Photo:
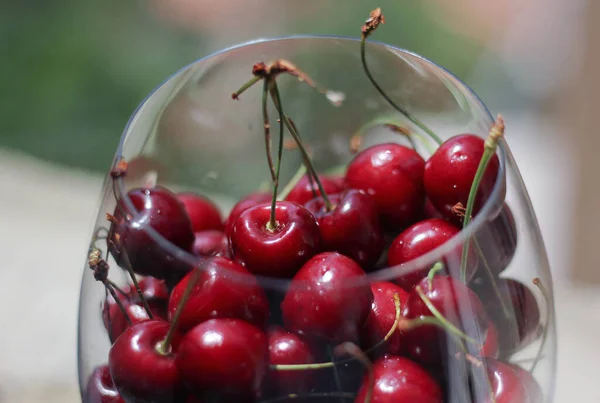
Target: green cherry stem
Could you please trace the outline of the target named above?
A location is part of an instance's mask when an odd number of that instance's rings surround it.
[[[361,61],[363,69],[367,77],[373,86],[386,101],[397,111],[403,115],[414,124],[430,136],[438,145],[442,144],[442,140],[430,129],[423,123],[403,108],[399,106],[388,96],[375,79],[369,69],[366,58],[366,45],[367,39],[373,31],[375,31],[379,25],[384,23],[385,20],[379,8],[372,11],[370,17],[362,28],[361,42],[360,47]]]
[[[270,125],[267,106],[268,94],[269,96],[268,87],[268,80],[264,80],[263,90],[262,97],[262,107],[263,123],[265,139],[265,143],[267,159],[272,181],[274,183],[276,180],[276,172],[274,166],[271,149],[271,143]]]
[[[273,194],[272,198],[270,219],[267,225],[267,229],[271,231],[275,231],[278,225],[276,219],[275,213],[276,209],[277,195],[278,191],[282,158],[283,152],[284,134],[283,113],[281,108],[278,108],[280,124],[279,125],[279,140],[278,147],[277,164],[275,170],[275,175],[273,183]],[[273,97],[273,88],[277,89],[275,80],[266,79],[265,82]]]
[[[295,186],[302,178],[307,172],[305,164],[302,164],[291,179],[281,191],[277,197],[278,201],[284,200],[289,194]]]
[[[438,262],[434,264],[434,265],[430,270],[427,275],[428,283],[430,289],[433,288],[433,282],[435,275],[442,271],[444,267],[442,262]]]
[[[487,168],[488,164],[495,152],[499,139],[503,137],[505,128],[504,121],[501,115],[498,115],[497,119],[490,130],[490,132],[484,144],[484,151],[482,156],[471,186],[468,198],[463,221],[463,229],[467,227],[471,220],[476,197],[479,186],[483,176]],[[470,242],[467,240],[463,243],[460,272],[460,278],[463,283],[466,282],[466,275],[468,252]]]
[[[247,82],[235,92],[231,95],[232,99],[237,100],[239,99],[239,96],[263,78],[263,77],[259,76],[255,76]]]
[[[538,287],[546,303],[546,322],[543,330],[542,337],[538,351],[534,360],[531,368],[529,372],[533,373],[541,359],[542,355],[546,342],[548,334],[548,329],[550,325],[551,316],[552,308],[549,302],[550,300],[550,296],[547,290],[541,282],[539,278],[533,278],[533,284]]]

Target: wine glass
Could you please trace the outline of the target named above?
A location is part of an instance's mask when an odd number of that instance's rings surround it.
[[[551,275],[540,231],[525,187],[507,143],[500,138],[497,149],[498,169],[486,200],[467,227],[441,245],[399,265],[388,267],[385,253],[373,264],[359,264],[368,274],[345,278],[319,293],[328,295],[319,303],[301,305],[325,279],[290,279],[298,270],[276,277],[252,269],[240,256],[249,251],[239,248],[232,258],[231,232],[224,237],[226,245],[211,251],[238,261],[245,269],[192,253],[190,240],[148,224],[155,218],[146,211],[150,189],[159,186],[167,193],[193,192],[213,202],[225,221],[236,202],[250,194],[272,191],[272,177],[266,159],[260,82],[233,100],[231,94],[250,78],[253,64],[287,59],[313,79],[317,90],[296,77],[281,74],[277,80],[282,108],[291,119],[316,171],[331,178],[342,177],[357,151],[383,144],[413,145],[426,161],[435,150],[435,145],[411,119],[394,109],[375,89],[362,70],[359,39],[336,37],[299,36],[250,42],[210,55],[180,70],[156,88],[134,112],[122,136],[111,171],[106,180],[82,281],[79,314],[79,379],[83,402],[98,402],[100,392],[117,399],[107,360],[119,360],[118,352],[111,352],[111,344],[149,317],[147,307],[155,318],[173,319],[187,281],[205,281],[190,293],[210,292],[210,278],[222,276],[230,287],[257,287],[266,308],[262,322],[237,298],[233,308],[215,309],[179,331],[178,339],[186,339],[189,332],[206,332],[195,341],[222,333],[208,327],[227,317],[231,326],[250,323],[257,336],[246,346],[260,363],[249,369],[253,381],[243,381],[237,367],[247,364],[225,355],[206,356],[204,372],[192,369],[197,360],[181,358],[174,338],[164,352],[169,363],[199,375],[182,375],[186,380],[158,396],[156,401],[364,401],[367,392],[381,393],[391,367],[404,372],[404,392],[412,390],[411,382],[427,382],[433,390],[426,401],[487,402],[495,392],[497,402],[551,402],[555,383],[556,345]],[[443,140],[465,132],[485,139],[494,121],[482,101],[451,73],[416,54],[381,43],[368,42],[366,54],[371,73],[393,101]],[[305,159],[297,144],[286,140],[281,165],[279,190],[288,191],[306,170]],[[131,356],[140,372],[130,371],[130,383],[159,385],[165,375],[139,356]],[[422,215],[398,228],[380,222],[386,250],[409,224],[439,215],[430,205]],[[274,363],[277,339],[285,346],[303,346],[304,360],[287,362],[291,367]],[[458,273],[464,244],[470,245],[466,264],[474,267],[465,287]],[[274,145],[279,134],[278,110],[268,103]],[[135,270],[144,299],[138,296],[128,269]],[[434,285],[445,281],[446,294],[427,293]],[[416,273],[421,287],[398,280]],[[317,309],[328,309],[326,323],[317,323]],[[423,303],[435,303],[438,309],[422,316]],[[125,390],[126,401],[135,401],[136,386]],[[378,317],[373,310],[378,302],[388,314]],[[114,297],[121,302],[133,324],[119,310]],[[333,266],[342,258],[328,250]],[[228,299],[222,287],[213,298]],[[166,203],[161,214],[178,207]],[[406,296],[392,290],[402,284]],[[138,242],[127,247],[135,231]],[[247,328],[234,332],[241,338]],[[165,266],[172,275],[162,275]],[[370,385],[371,374],[378,383]],[[215,228],[224,231],[220,221]]]

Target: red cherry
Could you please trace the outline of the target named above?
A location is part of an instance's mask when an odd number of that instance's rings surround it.
[[[195,233],[197,232],[211,230],[222,230],[224,226],[222,220],[220,211],[216,205],[211,201],[197,194],[187,192],[185,193],[178,193],[177,197],[183,204],[190,218],[192,224],[192,228]]]
[[[108,246],[111,253],[121,267],[125,267],[123,252],[127,253],[133,269],[137,274],[153,276],[159,278],[166,278],[174,271],[178,271],[180,263],[174,256],[170,256],[165,249],[160,246],[151,238],[146,229],[148,225],[166,240],[176,246],[190,252],[194,238],[190,220],[183,205],[172,192],[165,188],[159,186],[149,189],[135,189],[128,192],[128,196],[138,213],[128,213],[129,219],[125,219],[125,206],[123,201],[119,200],[114,215],[116,222],[111,223]]]
[[[453,137],[445,141],[428,160],[425,166],[424,181],[427,196],[435,207],[447,218],[459,225],[462,220],[451,209],[459,202],[466,207],[471,186],[484,151],[484,139],[472,134],[461,134]],[[499,159],[495,154],[490,160],[480,183],[473,212],[474,217],[492,191],[498,174],[499,166]]]
[[[510,364],[513,369],[524,384],[528,392],[530,399],[529,401],[532,403],[543,403],[543,393],[539,384],[530,372],[525,370],[517,365]]]
[[[516,224],[512,212],[505,203],[500,213],[495,217],[491,223],[477,233],[476,237],[483,254],[486,258],[486,263],[494,275],[499,275],[510,263],[515,253],[517,245],[517,233]],[[486,270],[482,266],[481,270]]]
[[[256,205],[269,202],[271,201],[272,195],[268,193],[264,192],[256,192],[248,195],[242,199],[236,204],[234,206],[229,214],[225,223],[225,234],[229,236],[232,228],[239,215],[247,209]]]
[[[352,260],[338,253],[330,252],[325,252],[315,256],[305,263],[292,280],[281,307],[284,321],[287,328],[299,334],[314,337],[321,337],[333,342],[354,341],[358,339],[359,333],[370,311],[373,297],[365,272]]]
[[[498,332],[496,326],[491,318],[488,323],[486,338],[481,350],[480,354],[484,357],[497,358],[499,354],[499,349]]]
[[[529,393],[527,387],[513,366],[491,358],[487,358],[485,362],[488,377],[490,382],[493,395],[493,400],[488,396],[485,403],[537,403],[541,400],[530,400]]]
[[[444,219],[444,216],[438,211],[429,198],[426,198],[425,202],[424,211],[424,219],[429,219],[433,218],[438,219]]]
[[[109,357],[109,363],[110,373],[117,389],[127,402],[175,402],[177,394],[180,390],[180,380],[175,362],[175,354],[171,353],[163,355],[157,351],[157,345],[164,340],[171,324],[161,320],[148,320],[129,327],[115,342],[110,350]],[[176,333],[170,346],[173,351],[177,351],[179,337]]]
[[[413,222],[421,215],[424,206],[425,196],[423,184],[423,175],[425,163],[421,156],[414,150],[398,144],[388,143],[370,147],[357,154],[353,160],[348,166],[345,179],[348,187],[362,190],[373,197],[381,217],[381,223],[391,229],[400,229]]]
[[[428,277],[423,279],[410,293],[403,310],[404,318],[413,319],[424,316],[434,316],[424,303],[417,291],[416,287],[420,287],[424,295],[446,320],[459,329],[466,332],[468,336],[483,342],[486,333],[488,320],[483,306],[477,295],[461,282],[451,277],[438,275],[433,278],[430,288]],[[434,325],[421,325],[405,333],[405,341],[409,355],[417,361],[426,364],[441,364],[441,348],[454,341],[447,341],[443,331]]]
[[[107,365],[103,365],[96,368],[93,372],[88,381],[87,387],[85,392],[86,396],[85,402],[88,403],[126,403],[125,402],[118,392],[113,382]]]
[[[446,221],[439,219],[428,219],[412,225],[395,238],[388,251],[388,266],[395,266],[407,263],[433,250],[448,241],[460,232],[458,228]],[[460,271],[462,252],[462,243],[456,249],[445,255],[444,261],[445,271],[456,278],[460,278]],[[427,274],[432,266],[428,265],[397,277],[396,282],[405,289],[409,290]],[[476,252],[471,248],[467,263],[467,279],[471,278],[476,270],[478,261]]]
[[[397,285],[390,282],[373,282],[370,287],[374,297],[369,315],[362,330],[362,343],[366,351],[381,342],[385,337],[392,327],[396,318],[396,304],[393,296],[397,294],[400,301],[401,310],[405,304],[409,294],[403,289]],[[398,355],[402,354],[404,350],[404,344],[401,331],[398,327],[397,329],[390,337],[381,348],[376,349],[378,353],[383,352]]]
[[[253,401],[257,395],[268,366],[269,353],[267,336],[258,328],[244,321],[236,319],[212,319],[198,325],[188,332],[182,339],[176,360],[180,375],[188,388],[201,396],[207,396],[207,401],[239,402],[248,401]]]
[[[268,331],[269,353],[269,365],[307,364],[316,362],[314,356],[308,343],[297,335],[288,332],[284,329],[280,327],[273,327]],[[282,394],[296,393],[300,391],[308,390],[311,379],[315,376],[314,371],[305,370],[297,371],[286,371],[270,370],[268,375],[270,384],[272,384],[277,393]]]
[[[192,250],[194,255],[203,257],[216,256],[223,256],[227,257],[229,247],[227,238],[224,232],[215,230],[208,230],[195,233],[195,238]]]
[[[351,189],[339,194],[334,194],[329,196],[330,201],[334,207],[332,211],[327,211],[323,198],[315,198],[304,205],[317,219],[319,226],[324,250],[331,251],[336,251],[353,259],[364,268],[372,268],[381,255],[384,245],[383,236],[380,228],[377,208],[371,197],[361,191]]]
[[[102,312],[104,325],[109,335],[111,341],[115,340],[130,326],[127,318],[113,299],[109,296],[108,303],[103,308]],[[137,303],[121,299],[122,306],[123,305],[132,324],[139,323],[151,319],[141,302]],[[148,304],[154,317],[158,319],[166,319],[166,302],[158,302],[150,300]]]
[[[307,175],[304,175],[292,189],[285,199],[285,201],[294,202],[303,205],[314,198],[322,196],[317,186],[316,182],[312,181],[312,185]],[[342,191],[344,187],[339,185],[339,181],[325,176],[319,175],[319,178],[326,194],[334,194]]]
[[[228,259],[221,257],[214,257],[206,260],[204,266],[180,315],[178,325],[179,330],[186,331],[200,323],[213,318],[237,318],[245,320],[259,327],[263,327],[268,319],[269,309],[267,298],[263,290],[258,284],[254,276],[238,264]],[[192,277],[192,273],[188,273],[174,288],[169,299],[169,318],[172,319],[179,305],[187,285]]]
[[[391,355],[387,355],[373,363],[373,373],[375,381],[371,402],[376,403],[397,403],[401,402],[430,403],[442,403],[443,399],[442,390],[438,384],[422,367],[406,358]],[[369,379],[366,375],[354,403],[362,403],[366,401],[366,397],[369,386]]]
[[[169,291],[164,281],[151,277],[146,277],[138,281],[142,295],[148,302],[153,301],[160,302],[164,302],[164,307],[166,307],[169,296]],[[127,288],[131,299],[136,302],[140,300],[134,285],[130,284]]]
[[[234,225],[230,237],[230,243],[234,259],[243,265],[254,274],[272,277],[292,277],[302,265],[319,251],[321,242],[319,227],[315,218],[307,209],[295,203],[287,202],[277,202],[275,210],[277,226],[273,231],[268,228],[271,211],[271,204],[261,204],[250,208],[241,213]]]

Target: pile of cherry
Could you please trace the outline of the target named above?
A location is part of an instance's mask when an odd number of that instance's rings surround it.
[[[371,281],[367,273],[408,263],[445,244],[460,232],[462,219],[456,210],[457,203],[465,204],[484,149],[483,138],[465,133],[446,140],[426,162],[414,149],[395,143],[380,144],[360,151],[349,164],[343,177],[319,176],[327,200],[320,194],[313,177],[305,175],[275,207],[275,226],[271,220],[271,194],[257,192],[239,200],[225,219],[212,201],[193,193],[175,194],[162,186],[134,189],[127,193],[138,214],[130,214],[121,199],[112,215],[107,247],[118,265],[140,276],[139,289],[133,284],[116,292],[103,306],[102,316],[112,344],[107,365],[95,369],[86,392],[88,402],[226,402],[327,401],[436,403],[455,400],[458,389],[450,369],[465,368],[464,401],[512,403],[541,402],[541,390],[531,374],[506,359],[540,336],[540,311],[531,290],[522,283],[498,277],[512,259],[517,244],[515,223],[508,206],[502,204],[488,225],[490,235],[469,250],[465,282],[460,280],[461,244],[447,253],[432,269],[432,264],[404,273],[399,269],[389,281]],[[477,193],[474,215],[482,208],[500,177],[498,157],[492,157]],[[157,244],[147,231],[149,227],[178,248],[199,257],[193,268]],[[475,388],[488,390],[477,401]]]

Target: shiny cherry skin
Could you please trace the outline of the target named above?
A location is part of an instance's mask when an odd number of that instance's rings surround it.
[[[222,256],[227,257],[229,248],[227,237],[224,232],[216,230],[208,230],[206,231],[196,232],[194,243],[192,249],[192,253],[197,256],[203,257],[218,256]]]
[[[508,206],[504,204],[503,208],[497,216],[486,226],[486,230],[478,233],[477,240],[483,254],[486,258],[486,262],[492,273],[497,276],[505,269],[507,268],[515,254],[517,245],[517,231],[516,224],[512,212]],[[480,267],[480,271],[487,269],[484,267]],[[480,266],[483,266],[483,262],[480,262]]]
[[[165,309],[169,296],[169,291],[165,282],[156,278],[150,277],[146,277],[139,280],[138,283],[142,292],[142,296],[148,301],[164,302]],[[140,300],[136,289],[133,284],[129,284],[126,289],[132,300],[136,302]]]
[[[211,319],[196,326],[182,337],[176,360],[179,373],[186,386],[200,397],[206,396],[206,401],[231,402],[251,402],[255,400],[268,367],[269,356],[267,336],[262,330],[244,321],[237,319]]]
[[[181,389],[179,376],[175,361],[180,336],[176,333],[171,343],[171,352],[163,355],[157,351],[157,345],[166,338],[170,325],[168,322],[160,320],[149,320],[131,326],[118,338],[110,349],[108,366],[116,388],[127,402],[143,403],[150,402],[175,402]]]
[[[213,202],[202,196],[191,192],[185,192],[183,193],[178,193],[177,197],[183,204],[192,223],[192,228],[194,233],[202,231],[215,230],[223,230],[224,226],[220,210]]]
[[[406,229],[395,238],[388,250],[388,266],[395,266],[407,263],[433,250],[448,241],[460,232],[459,228],[447,221],[439,219],[427,219],[414,224]],[[430,272],[431,265],[428,265],[400,276],[395,280],[402,288],[409,290]],[[460,278],[460,266],[462,254],[462,243],[452,252],[448,253],[444,259],[445,271],[456,278]],[[467,262],[467,279],[472,278],[477,268],[478,258],[475,250],[471,247]]]
[[[371,283],[370,287],[374,297],[369,315],[361,332],[362,336],[361,341],[363,346],[363,350],[370,352],[372,348],[382,342],[394,324],[396,317],[396,305],[394,297],[397,294],[400,301],[400,311],[408,299],[409,293],[394,283],[382,281]],[[376,349],[375,353],[378,354],[384,353],[397,355],[401,355],[404,351],[403,335],[399,327],[395,331],[382,346]]]
[[[311,348],[307,342],[297,335],[286,331],[284,328],[276,326],[269,329],[268,333],[269,353],[269,365],[275,365],[306,364],[315,363],[315,357]],[[316,374],[314,371],[307,370],[295,371],[286,371],[270,370],[268,374],[268,385],[276,395],[294,393],[309,390],[311,381]]]
[[[524,384],[528,392],[529,398],[530,398],[529,402],[534,403],[542,403],[544,395],[539,384],[530,372],[514,364],[509,364]]]
[[[361,191],[351,189],[341,193],[329,195],[329,199],[333,206],[332,211],[327,211],[322,198],[315,198],[304,205],[317,219],[321,235],[323,250],[328,251],[335,251],[351,258],[361,265],[365,269],[372,269],[382,253],[384,245],[383,235],[380,226],[377,207],[370,196]]]
[[[453,212],[452,208],[459,202],[466,207],[471,186],[484,151],[484,139],[472,134],[461,134],[446,140],[426,162],[424,172],[424,183],[427,196],[440,213],[459,226],[463,220]],[[476,199],[473,215],[474,217],[491,193],[497,178],[499,167],[499,159],[495,154],[491,159],[481,180]]]
[[[237,203],[233,207],[228,216],[225,222],[225,233],[228,237],[232,228],[239,215],[247,209],[263,203],[267,203],[271,201],[272,195],[266,192],[256,192],[248,195],[243,198]]]
[[[407,319],[413,319],[426,316],[434,316],[424,303],[417,291],[417,286],[445,319],[453,325],[481,343],[485,340],[488,321],[484,307],[478,296],[463,283],[449,276],[436,275],[431,282],[431,287],[428,277],[421,280],[410,293],[403,310],[403,316]],[[447,341],[444,331],[433,325],[422,325],[405,332],[405,341],[409,356],[420,363],[432,365],[441,364],[442,353],[440,349],[446,346]]]
[[[364,150],[357,154],[347,168],[345,179],[347,187],[362,190],[372,196],[377,206],[381,219],[381,223],[386,229],[399,230],[416,221],[422,213],[425,201],[425,195],[423,183],[423,176],[425,163],[422,157],[412,149],[395,143],[387,143],[373,146]]]
[[[370,312],[373,299],[373,294],[367,280],[367,276],[358,264],[349,258],[336,252],[325,252],[315,256],[305,263],[292,280],[281,306],[284,323],[287,329],[301,335],[318,338],[323,338],[332,342],[357,341],[359,337],[360,331]]]
[[[495,359],[489,358],[485,360],[485,365],[487,369],[487,374],[493,395],[493,401],[491,397],[486,398],[486,403],[541,403],[541,400],[531,400],[527,386],[513,365],[505,363]]]
[[[114,385],[107,365],[103,365],[96,368],[93,372],[88,381],[87,387],[85,392],[86,396],[86,403],[125,403]]]
[[[304,175],[292,189],[285,199],[286,201],[293,202],[303,205],[314,198],[323,196],[322,195],[315,181],[313,180],[311,185],[308,175]],[[319,178],[327,195],[341,192],[344,188],[339,185],[339,181],[325,176],[319,175]]]
[[[295,203],[289,202],[277,202],[275,209],[275,214],[277,226],[273,231],[268,228],[271,211],[271,203],[260,204],[250,208],[241,213],[234,225],[230,237],[231,250],[235,260],[247,268],[253,274],[270,277],[291,278],[306,261],[319,252],[321,247],[320,230],[315,217],[305,208]]]
[[[178,271],[181,261],[172,256],[153,239],[146,230],[146,226],[150,227],[166,240],[175,246],[186,251],[190,251],[194,240],[191,222],[184,206],[171,191],[163,187],[157,186],[153,188],[139,188],[129,191],[127,195],[138,213],[126,211],[124,200],[119,200],[113,215],[117,222],[110,225],[108,248],[120,267],[126,267],[123,254],[127,253],[133,269],[137,273],[141,275],[147,275],[162,279],[168,277],[172,271]],[[126,215],[131,219],[126,219]]]
[[[253,275],[240,265],[223,257],[213,257],[207,259],[203,264],[191,293],[179,317],[178,328],[183,332],[187,331],[200,323],[213,318],[237,318],[245,320],[259,327],[265,326],[269,313],[269,307],[267,297]],[[168,308],[170,321],[172,320],[186,288],[194,273],[190,272],[176,285],[171,294]]]
[[[121,301],[127,313],[127,318],[116,303],[111,299],[103,308],[102,314],[104,326],[108,333],[110,341],[114,341],[130,326],[129,321],[131,321],[132,325],[151,319],[141,304],[134,303],[124,300]]]
[[[499,348],[498,331],[496,326],[493,321],[494,320],[489,319],[488,322],[487,332],[485,341],[481,349],[480,355],[483,357],[498,358],[499,354]]]
[[[401,402],[430,403],[441,403],[444,401],[442,391],[439,385],[431,376],[427,371],[414,362],[406,358],[392,355],[386,355],[373,363],[373,373],[375,381],[371,403],[397,403]],[[366,375],[354,403],[361,403],[365,402],[366,397],[369,386],[369,379]]]

